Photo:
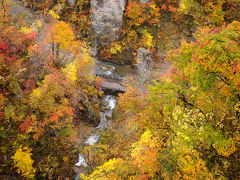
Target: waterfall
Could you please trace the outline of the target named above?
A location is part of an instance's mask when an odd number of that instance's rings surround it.
[[[108,118],[112,118],[112,115],[115,108],[117,102],[114,96],[110,95],[105,95],[103,98],[101,107],[102,111],[100,111],[100,122],[96,129],[95,133],[88,138],[84,143],[87,146],[92,146],[97,143],[100,137],[100,131],[103,130],[107,129],[108,125]],[[82,154],[79,153],[79,159],[75,166],[79,167],[78,170],[78,171],[75,177],[75,180],[78,180],[81,173],[87,173],[87,168],[88,166],[85,159]]]
[[[122,18],[126,3],[126,0],[91,0],[92,14],[92,28],[93,34],[96,38],[91,49],[91,54],[95,59],[95,75],[105,78],[107,78],[108,82],[105,81],[105,87],[110,87],[118,89],[125,89],[118,83],[124,78],[114,73],[118,71],[117,65],[99,61],[97,59],[97,48],[99,44],[104,45],[102,44],[114,42],[122,25]],[[100,117],[100,122],[95,131],[84,143],[87,146],[91,146],[97,143],[100,137],[101,131],[108,129],[108,119],[111,119],[117,102],[115,96],[106,94],[103,97],[101,105],[101,109],[99,113]],[[76,180],[78,180],[81,172],[87,174],[87,164],[82,154],[79,154],[79,161],[74,165],[79,167],[78,171],[75,177]],[[113,81],[108,80],[113,80]]]

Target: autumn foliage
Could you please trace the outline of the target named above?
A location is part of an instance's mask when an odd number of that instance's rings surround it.
[[[74,141],[77,129],[74,126],[74,121],[78,121],[75,114],[77,104],[82,100],[78,93],[84,90],[88,94],[99,93],[91,84],[89,73],[89,68],[92,64],[92,60],[88,53],[88,48],[78,41],[76,39],[70,25],[62,21],[56,19],[52,20],[51,29],[50,27],[46,33],[43,25],[40,21],[26,26],[18,27],[12,24],[15,17],[8,14],[9,6],[4,1],[6,16],[5,21],[0,20],[0,123],[1,161],[0,173],[4,176],[12,175],[18,173],[20,178],[34,179],[37,173],[41,173],[41,177],[53,179],[60,174],[73,173],[72,171],[67,169],[72,157],[72,152],[76,150],[74,146]],[[75,57],[75,61],[68,60],[71,54]],[[60,155],[64,152],[69,152],[62,157]],[[61,61],[65,57],[65,64]],[[1,14],[3,6],[1,6]],[[40,37],[40,30],[42,36]]]
[[[181,47],[171,52],[169,58],[173,64],[171,74],[150,86],[147,92],[140,93],[137,88],[130,87],[125,94],[120,96],[116,112],[116,123],[110,133],[110,137],[106,136],[95,148],[103,149],[107,153],[100,156],[110,160],[92,172],[89,178],[98,177],[102,176],[103,172],[102,168],[107,168],[112,170],[111,178],[156,179],[168,179],[172,178],[179,179],[210,179],[239,177],[239,144],[239,55],[240,47],[238,41],[240,34],[239,28],[240,26],[239,22],[234,21],[232,24],[218,28],[199,28],[195,35],[196,40],[190,43],[182,42]],[[129,166],[134,167],[123,171],[119,174],[118,168],[123,169]],[[116,160],[111,157],[120,158],[118,165],[112,164]]]
[[[151,0],[145,3],[138,0],[129,0],[126,5],[121,29],[115,41],[98,47],[98,59],[128,65],[134,69],[138,48],[145,48],[154,55],[153,79],[141,86],[136,77],[130,82],[120,82],[128,88],[124,94],[111,93],[116,95],[117,106],[109,123],[109,130],[95,130],[93,123],[99,122],[99,114],[101,107],[101,99],[104,93],[99,91],[104,78],[97,78],[92,76],[94,60],[90,55],[89,46],[94,38],[91,34],[91,7],[90,0],[77,0],[72,7],[67,0],[55,1],[39,1],[21,0],[22,4],[34,10],[36,14],[44,19],[26,23],[23,16],[14,16],[11,10],[14,6],[14,2],[0,1],[0,144],[0,179],[12,177],[28,179],[63,179],[72,178],[76,175],[72,167],[77,162],[77,155],[80,151],[86,158],[88,165],[86,174],[79,174],[84,180],[115,179],[143,180],[154,179],[239,179],[240,175],[240,31],[239,13],[240,2],[236,0]],[[99,140],[94,146],[86,146],[85,139],[94,131],[100,132]],[[162,76],[162,61],[169,61],[170,70]],[[89,111],[94,112],[94,120],[88,115]]]

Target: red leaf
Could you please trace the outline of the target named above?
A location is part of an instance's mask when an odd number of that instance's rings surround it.
[[[23,133],[31,126],[33,122],[32,121],[30,118],[26,118],[24,122],[21,124],[20,123],[19,129],[20,127],[20,132]]]

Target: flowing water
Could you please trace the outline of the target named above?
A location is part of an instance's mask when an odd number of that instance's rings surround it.
[[[97,48],[100,42],[101,37],[106,37],[105,42],[113,42],[117,36],[122,24],[122,18],[126,3],[126,0],[111,0],[113,1],[105,0],[99,1],[95,0],[91,0],[92,14],[92,26],[93,34],[96,38],[94,45],[92,48],[91,53],[95,60],[95,69],[93,74],[101,77],[103,81],[101,84],[101,90],[105,91],[105,94],[102,100],[100,115],[100,122],[96,129],[96,132],[85,141],[85,145],[91,146],[98,142],[98,140],[100,137],[100,131],[108,129],[108,119],[111,119],[113,114],[114,109],[117,103],[116,98],[112,95],[106,94],[106,90],[125,92],[125,88],[123,84],[122,84],[125,79],[125,76],[134,74],[131,68],[127,66],[121,66],[111,63],[107,62],[99,61],[97,57]],[[86,173],[88,172],[83,170],[86,169],[84,157],[79,153],[79,162],[74,165],[79,166],[78,172],[75,177],[76,180],[80,178],[79,175],[81,173]]]
[[[100,122],[95,131],[84,143],[87,146],[91,146],[97,143],[100,137],[101,132],[102,130],[106,130],[108,127],[108,119],[112,118],[113,112],[116,106],[117,100],[116,102],[116,97],[115,97],[112,95],[105,95],[103,98],[101,107],[102,111],[100,111]],[[86,174],[88,173],[88,166],[85,159],[82,154],[79,153],[79,159],[75,166],[79,167],[75,176],[75,180],[79,180],[80,179],[80,175],[81,173]],[[90,153],[94,153],[93,151]]]

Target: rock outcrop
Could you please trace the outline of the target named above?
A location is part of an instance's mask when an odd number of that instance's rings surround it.
[[[88,96],[84,93],[80,91],[79,90],[79,95],[81,100],[82,101],[78,103],[80,104],[77,104],[76,103],[75,114],[79,116],[79,117],[76,118],[81,118],[81,116],[84,120],[85,119],[89,122],[95,124],[93,125],[98,125],[100,123],[100,119],[98,113],[94,108],[92,104],[90,102]],[[83,106],[84,108],[84,110],[81,110],[79,109],[79,105]]]
[[[145,4],[149,2],[149,0],[140,0],[140,2]]]
[[[97,44],[107,44],[115,41],[115,40],[122,25],[122,19],[123,13],[125,9],[126,4],[126,0],[91,0],[92,14],[92,29],[93,33],[96,38],[97,42]]]
[[[136,70],[138,74],[138,81],[139,81],[141,85],[143,85],[145,81],[150,80],[151,74],[153,67],[152,54],[147,49],[143,48],[139,48],[137,52],[137,58],[136,63],[137,61]]]
[[[75,0],[68,0],[68,2],[70,6],[74,6],[75,4]]]

